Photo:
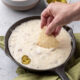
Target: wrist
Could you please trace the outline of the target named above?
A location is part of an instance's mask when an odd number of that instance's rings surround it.
[[[80,2],[75,3],[71,4],[72,8],[72,17],[73,15],[72,19],[73,21],[80,20]]]

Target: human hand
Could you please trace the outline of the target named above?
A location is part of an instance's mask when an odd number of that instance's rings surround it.
[[[55,36],[59,34],[60,31],[62,26],[71,22],[72,21],[73,21],[75,13],[76,7],[75,8],[74,4],[69,4],[57,2],[49,4],[47,8],[42,12],[41,17],[41,28],[44,28],[42,27],[47,26],[46,34],[47,33],[49,35],[54,34]]]

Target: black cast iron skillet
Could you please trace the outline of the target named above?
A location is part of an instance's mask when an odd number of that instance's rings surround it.
[[[71,41],[72,49],[70,55],[66,61],[65,62],[65,63],[55,68],[53,68],[45,70],[40,70],[36,69],[38,70],[30,68],[26,67],[25,67],[16,61],[13,57],[14,56],[11,56],[8,45],[8,41],[11,34],[14,29],[21,24],[30,20],[36,19],[40,19],[40,16],[31,16],[33,17],[28,17],[21,20],[17,22],[13,25],[12,25],[8,31],[7,32],[5,38],[5,51],[8,56],[14,60],[12,61],[14,61],[20,66],[32,72],[36,72],[41,73],[49,71],[50,72],[55,72],[59,75],[62,80],[69,80],[69,79],[65,73],[65,71],[64,70],[67,63],[74,53],[76,48],[76,44],[75,37],[74,37],[72,29],[66,26],[64,26],[64,29],[70,34],[72,42]]]

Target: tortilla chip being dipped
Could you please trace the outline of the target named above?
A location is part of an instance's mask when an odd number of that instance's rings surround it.
[[[57,48],[59,44],[59,43],[53,35],[50,35],[50,36],[45,33],[46,29],[46,27],[44,27],[41,31],[39,35],[38,42],[37,40],[37,45],[44,48]]]

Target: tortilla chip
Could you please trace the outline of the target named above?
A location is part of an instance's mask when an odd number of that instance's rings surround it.
[[[41,31],[39,35],[38,42],[37,40],[37,45],[44,48],[57,48],[59,44],[59,43],[53,35],[49,36],[46,34],[45,35],[46,27],[44,27]]]

